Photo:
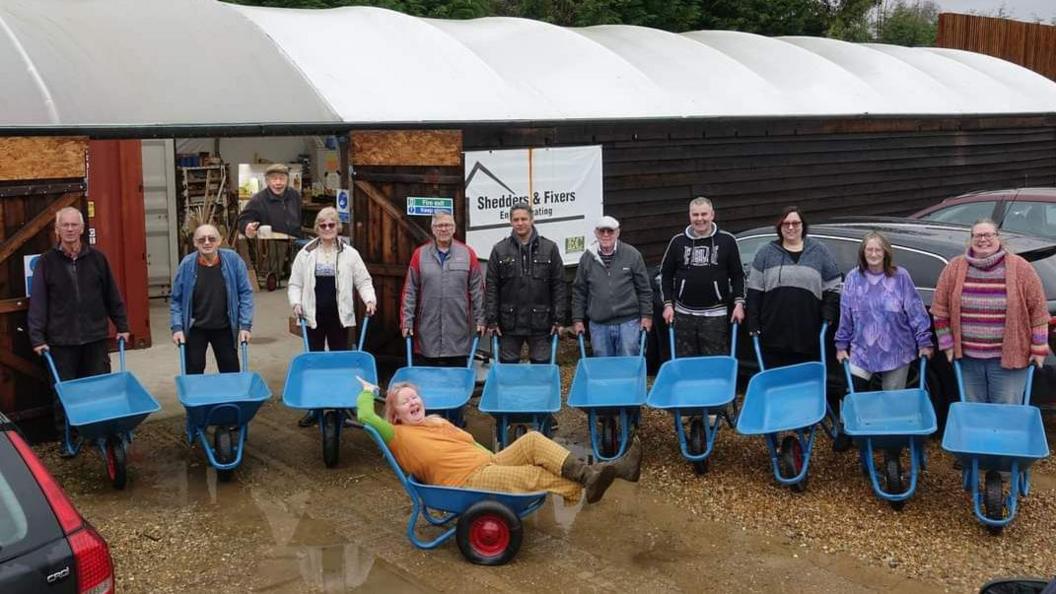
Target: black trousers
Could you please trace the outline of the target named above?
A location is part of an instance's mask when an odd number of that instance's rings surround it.
[[[240,371],[238,355],[233,334],[229,326],[221,329],[211,329],[193,328],[186,335],[186,343],[185,350],[187,374],[200,374],[204,372],[206,361],[206,350],[211,344],[218,370],[223,373]]]
[[[464,356],[440,357],[426,357],[419,354],[414,354],[413,361],[415,366],[438,367],[467,367],[467,358]]]
[[[318,311],[316,317],[316,328],[307,328],[307,334],[310,351],[324,351],[328,345],[330,351],[341,351],[349,349],[349,330],[342,325],[336,309]]]
[[[107,339],[81,345],[74,346],[56,345],[49,345],[49,350],[59,376],[62,381],[66,381],[86,377],[110,373],[111,369]],[[56,392],[53,391],[53,415],[55,426],[61,431],[64,425],[65,414]],[[51,373],[49,369],[47,373],[50,378]]]

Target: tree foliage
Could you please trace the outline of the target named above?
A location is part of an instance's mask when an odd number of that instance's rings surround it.
[[[938,8],[932,0],[226,0],[237,4],[312,9],[365,5],[387,8],[415,16],[454,19],[469,19],[490,16],[511,16],[538,20],[562,26],[582,27],[605,24],[623,24],[656,28],[676,32],[696,30],[735,30],[771,36],[788,35],[826,36],[851,41],[878,41],[907,45],[928,45],[934,42]]]

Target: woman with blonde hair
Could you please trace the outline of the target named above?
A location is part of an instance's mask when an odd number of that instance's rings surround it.
[[[995,222],[981,218],[972,226],[967,252],[951,260],[939,277],[931,309],[940,348],[951,362],[956,359],[961,363],[966,401],[1014,404],[1022,403],[1029,363],[1042,366],[1049,349],[1047,340],[1049,315],[1045,296],[1039,276],[1029,262],[1004,248]]]
[[[546,491],[560,495],[568,502],[575,503],[585,494],[588,504],[599,501],[615,477],[636,482],[640,470],[641,446],[637,439],[627,455],[613,463],[587,465],[566,449],[538,432],[530,431],[498,453],[493,453],[475,441],[472,435],[437,415],[427,415],[417,385],[399,381],[390,386],[386,395],[383,418],[376,414],[373,403],[378,387],[358,377],[363,387],[357,401],[358,421],[376,430],[404,471],[426,484],[514,493]]]
[[[356,326],[354,300],[354,292],[358,292],[369,317],[375,313],[376,296],[371,277],[358,251],[340,236],[341,226],[337,209],[327,206],[317,213],[314,225],[317,238],[310,241],[298,252],[292,265],[288,288],[288,299],[294,314],[306,322],[309,350],[347,350],[349,346],[349,331]],[[315,417],[310,411],[298,424],[303,427],[311,425]]]

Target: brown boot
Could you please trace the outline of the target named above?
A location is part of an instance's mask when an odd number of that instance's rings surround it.
[[[631,482],[638,482],[640,475],[642,456],[642,447],[639,439],[636,435],[632,441],[631,445],[622,457],[607,464],[614,468],[616,477]]]
[[[562,477],[583,485],[587,503],[596,503],[601,499],[604,493],[612,483],[616,474],[615,468],[611,465],[588,465],[570,453],[563,463],[561,472]]]

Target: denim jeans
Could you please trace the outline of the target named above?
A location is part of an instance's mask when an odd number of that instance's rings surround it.
[[[639,319],[634,319],[623,323],[607,325],[590,322],[589,327],[593,356],[638,356],[640,347],[641,323]]]
[[[915,363],[910,363],[900,367],[889,371],[872,373],[853,365],[850,366],[852,377],[862,379],[866,385],[874,375],[879,376],[881,383],[881,390],[886,391],[893,391],[905,389],[910,368]]]
[[[965,400],[969,402],[984,402],[1006,404],[1022,404],[1027,374],[1027,368],[1017,369],[1008,369],[1002,368],[1000,358],[977,359],[965,357],[960,360],[965,392]]]

